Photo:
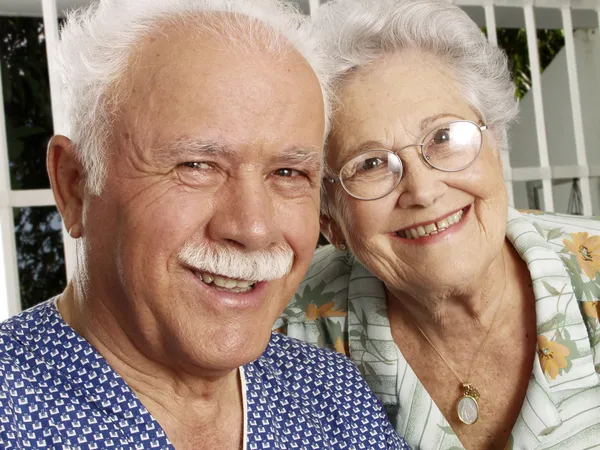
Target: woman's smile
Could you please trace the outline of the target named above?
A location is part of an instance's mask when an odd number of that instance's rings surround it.
[[[395,235],[401,238],[406,239],[413,240],[425,238],[442,233],[458,224],[463,218],[470,208],[471,204],[465,207],[429,222],[423,222],[415,224],[395,232]]]

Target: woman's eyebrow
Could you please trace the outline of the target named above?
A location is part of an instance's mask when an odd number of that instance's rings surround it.
[[[348,154],[351,155],[355,155],[364,151],[375,149],[386,149],[385,145],[381,142],[376,140],[366,140],[357,145],[350,148]]]
[[[449,113],[445,112],[445,113],[438,114],[424,118],[420,124],[420,128],[421,132],[427,131],[431,126],[431,124],[444,117],[450,117],[455,118],[461,120],[465,120],[465,118],[457,114],[453,113]]]
[[[444,117],[454,118],[460,120],[467,120],[462,116],[455,113],[444,112],[442,113],[426,117],[427,118],[422,119],[419,125],[421,133],[428,131],[431,126],[431,124]],[[386,149],[386,145],[379,141],[375,140],[366,140],[355,146],[349,147],[347,153],[350,155],[355,155],[364,151],[377,148]]]

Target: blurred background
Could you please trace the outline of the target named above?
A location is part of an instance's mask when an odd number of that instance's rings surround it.
[[[520,100],[521,111],[518,122],[510,131],[511,150],[503,155],[506,183],[511,204],[520,209],[542,209],[559,213],[600,215],[600,42],[598,26],[600,3],[596,0],[538,0],[534,2],[522,0],[458,0],[458,4],[480,25],[490,41],[507,52],[515,83],[515,94]],[[46,145],[60,116],[60,98],[52,60],[64,11],[87,4],[88,0],[0,0],[0,51],[2,92],[0,120],[0,320],[47,299],[63,290],[74,263],[73,242],[63,234],[61,220],[54,205],[45,168]],[[318,14],[319,0],[296,0],[297,4],[305,14]]]

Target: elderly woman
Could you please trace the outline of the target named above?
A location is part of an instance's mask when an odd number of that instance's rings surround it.
[[[320,11],[315,30],[329,54],[337,101],[329,140],[321,226],[332,245],[317,251],[308,274],[277,325],[290,336],[348,353],[384,404],[392,423],[413,449],[591,448],[600,445],[600,328],[598,322],[600,290],[600,221],[552,214],[520,213],[508,207],[500,155],[507,147],[507,127],[518,111],[504,53],[488,43],[478,27],[458,7],[436,0],[331,1]]]

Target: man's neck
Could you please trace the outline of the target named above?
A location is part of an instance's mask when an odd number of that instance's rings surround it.
[[[58,309],[65,322],[86,339],[104,358],[111,367],[121,376],[160,425],[177,449],[229,448],[238,450],[242,438],[243,426],[243,406],[241,382],[238,369],[224,373],[205,375],[197,372],[174,370],[172,365],[153,360],[140,351],[124,329],[118,325],[117,319],[101,303],[81,298],[75,292],[74,286],[70,283],[58,302]]]

